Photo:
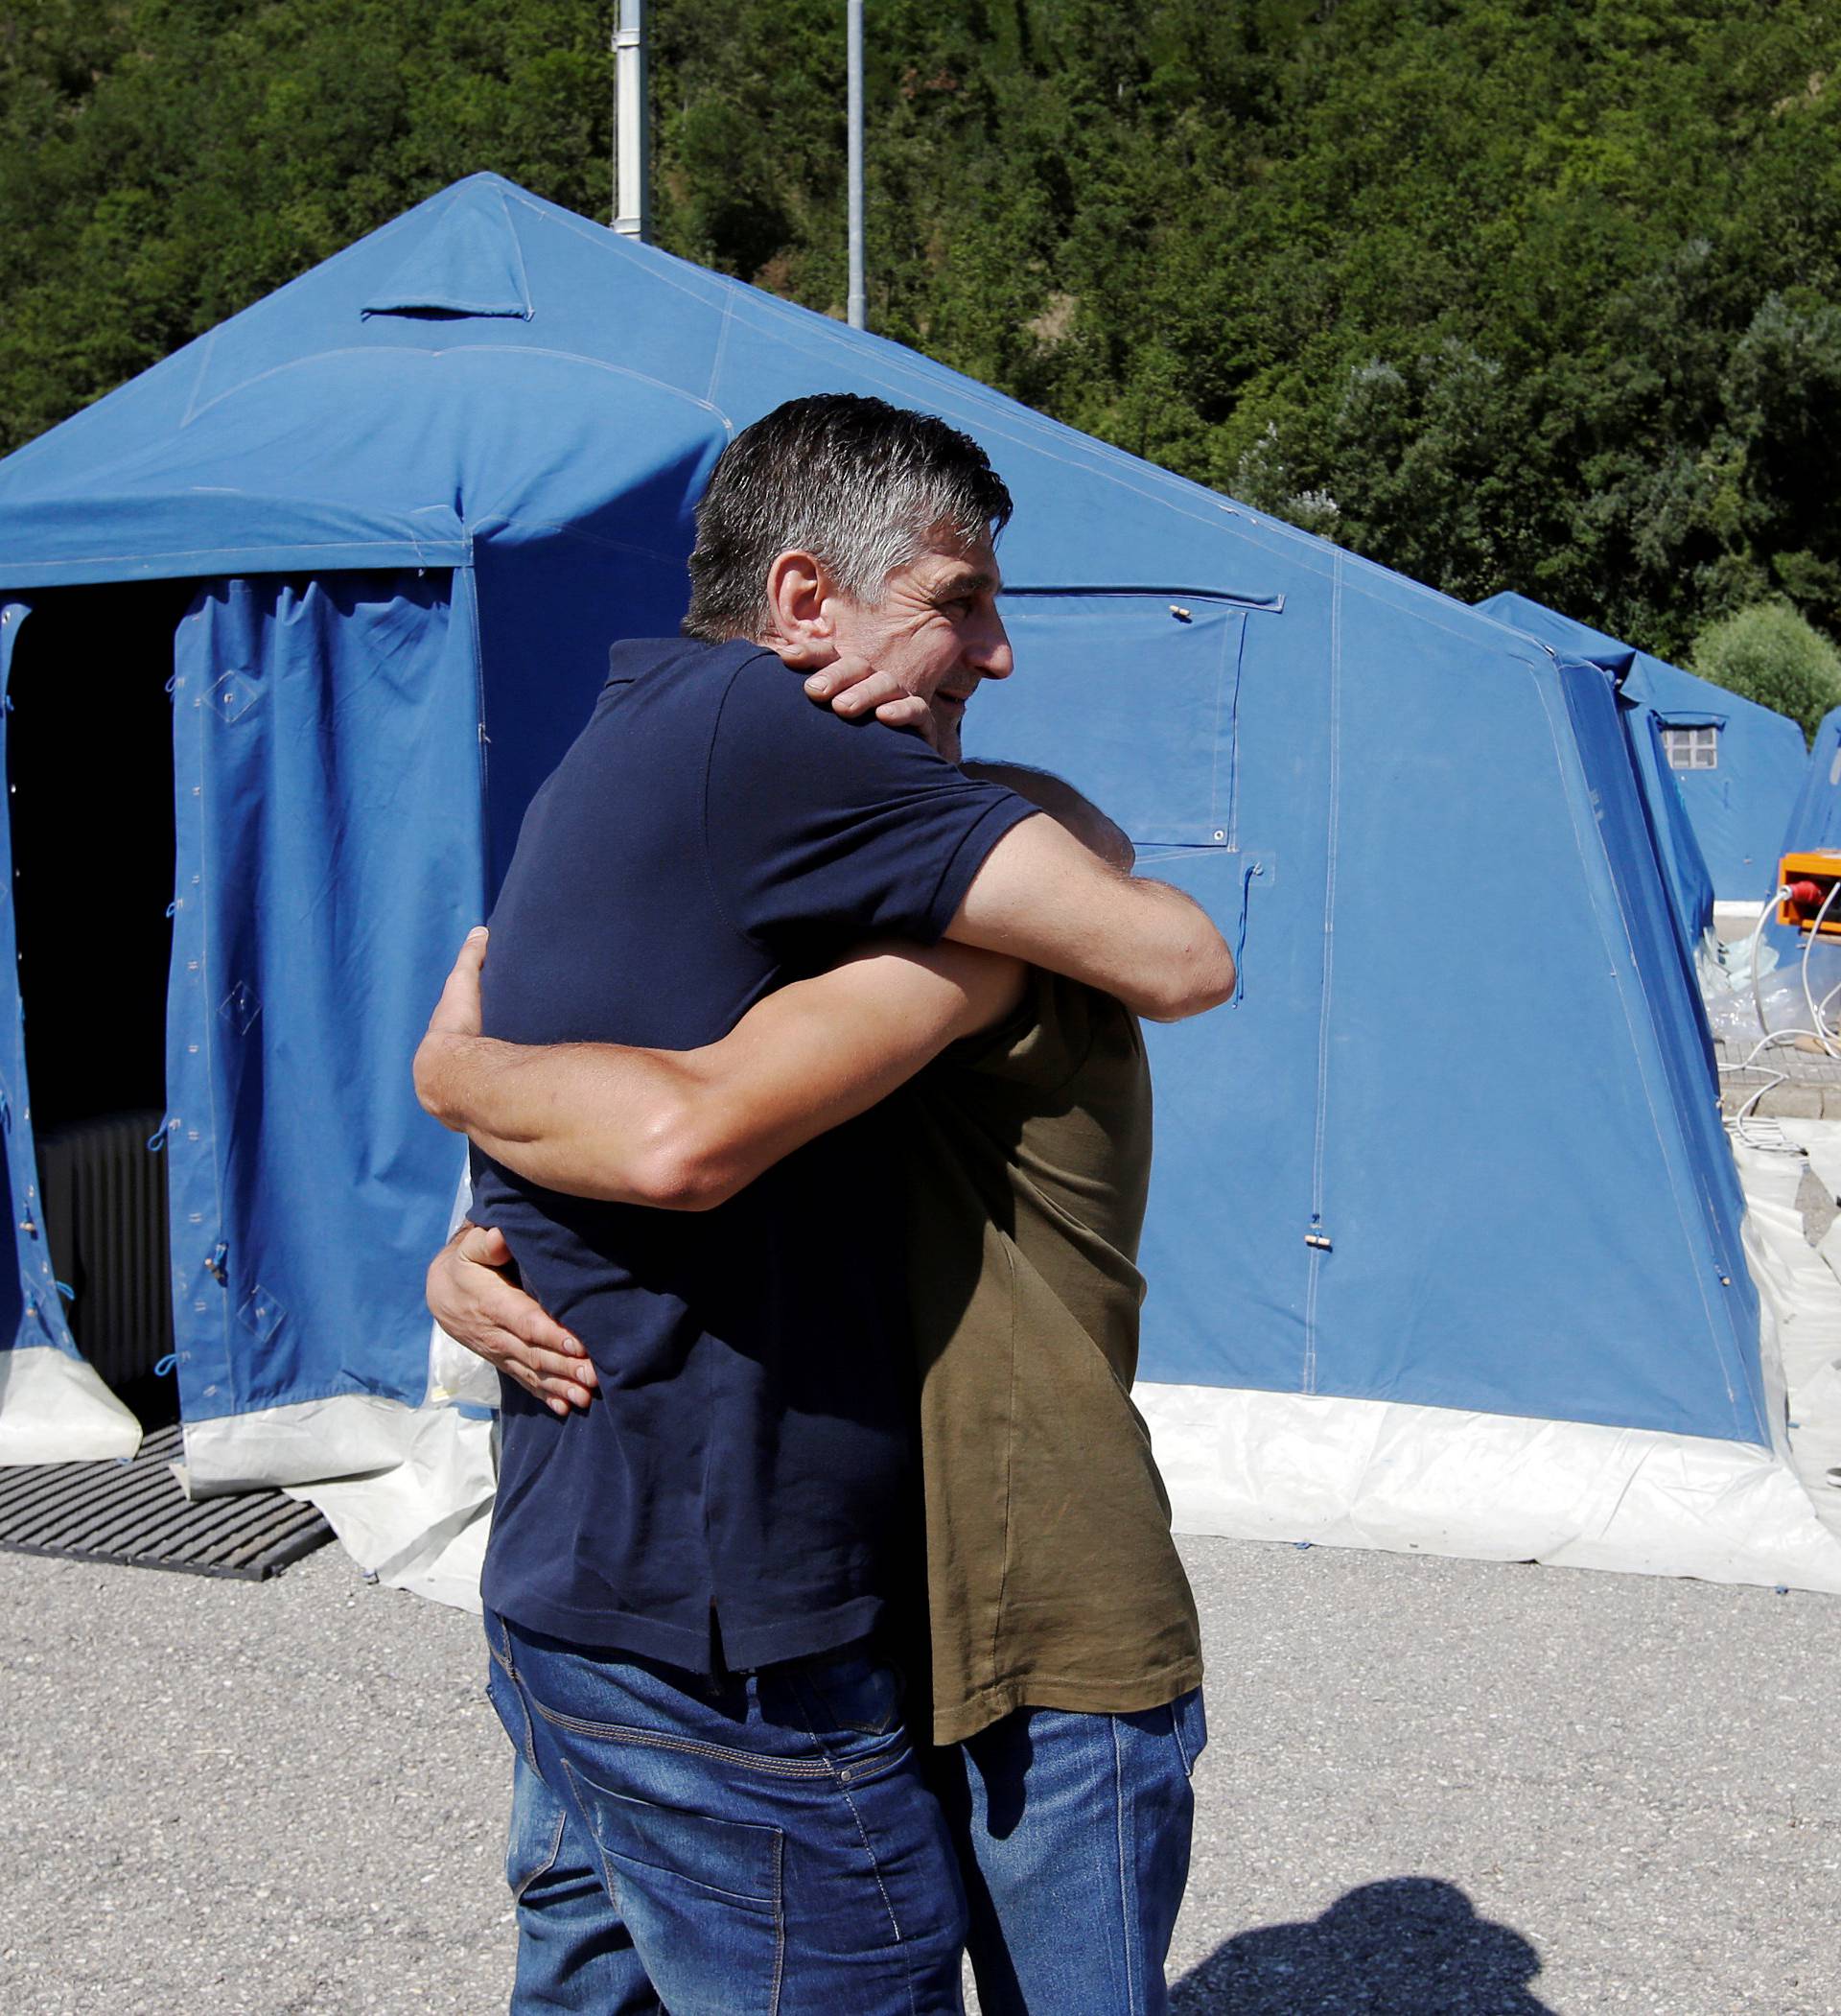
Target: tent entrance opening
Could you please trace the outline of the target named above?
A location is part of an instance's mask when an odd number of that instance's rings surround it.
[[[6,738],[19,986],[45,1234],[76,1342],[100,1373],[151,1430],[177,1419],[177,1382],[157,1368],[173,1348],[165,1156],[148,1148],[162,1128],[165,1106],[166,1011],[175,859],[174,776],[170,680],[174,632],[191,592],[182,582],[74,588],[35,595],[15,653]]]

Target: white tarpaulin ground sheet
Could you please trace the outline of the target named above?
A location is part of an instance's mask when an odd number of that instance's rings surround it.
[[[496,1477],[491,1409],[498,1401],[498,1377],[491,1368],[431,1324],[429,1391],[423,1405],[411,1408],[385,1398],[350,1395],[186,1426],[183,1482],[199,1496],[268,1483],[320,1510],[344,1548],[367,1574],[385,1583],[476,1612]],[[463,1218],[468,1196],[464,1164],[449,1230]]]
[[[90,1365],[52,1346],[34,1346],[0,1352],[0,1465],[44,1465],[131,1458],[141,1445],[142,1430],[136,1418],[113,1394]]]
[[[1808,1247],[1795,1202],[1805,1158],[1735,1144],[1748,1203],[1746,1252],[1763,1301],[1766,1379],[1783,1397],[1781,1445],[1772,1449],[1661,1433],[1320,1396],[1148,1384],[1136,1390],[1169,1489],[1177,1531],[1665,1574],[1841,1593],[1841,1490],[1827,1473],[1841,1456],[1841,1222],[1818,1250]],[[1841,1197],[1841,1122],[1781,1123]]]
[[[417,1411],[407,1457],[394,1468],[368,1476],[294,1488],[290,1495],[312,1502],[328,1520],[346,1551],[378,1581],[465,1609],[479,1609],[479,1585],[495,1480],[491,1421],[435,1403]]]
[[[366,1573],[383,1582],[462,1607],[478,1607],[478,1586],[495,1481],[491,1418],[434,1395],[420,1408],[372,1396],[351,1395],[264,1410],[184,1427],[185,1462],[174,1468],[190,1495],[201,1497],[276,1485],[321,1511],[346,1550]]]

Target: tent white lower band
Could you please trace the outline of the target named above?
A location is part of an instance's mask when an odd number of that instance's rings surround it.
[[[368,1395],[344,1395],[185,1423],[183,1434],[188,1489],[195,1498],[275,1486],[287,1487],[388,1469],[402,1463],[413,1434],[417,1411],[398,1401]]]
[[[134,1415],[118,1399],[89,1364],[49,1345],[0,1351],[0,1465],[20,1465],[132,1458],[141,1444],[142,1429]]]
[[[1364,1400],[1148,1383],[1134,1396],[1149,1424],[1178,1532],[1503,1559],[1841,1592],[1841,1541],[1819,1518],[1809,1496],[1782,1456],[1767,1448],[1687,1436]]]
[[[185,1425],[183,1481],[194,1497],[278,1485],[322,1512],[348,1554],[377,1580],[459,1607],[478,1610],[478,1583],[495,1482],[491,1422],[437,1403],[414,1408],[372,1395],[343,1395]]]

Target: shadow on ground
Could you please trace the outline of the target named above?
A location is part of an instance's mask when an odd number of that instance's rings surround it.
[[[1480,1918],[1464,1891],[1445,1881],[1412,1876],[1375,1883],[1350,1890],[1315,1922],[1264,1927],[1230,1939],[1173,1988],[1171,2016],[1554,2016],[1526,1985],[1540,1973],[1540,1957],[1532,1943],[1514,1929]]]

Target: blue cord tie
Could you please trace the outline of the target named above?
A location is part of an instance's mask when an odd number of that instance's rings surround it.
[[[157,1361],[153,1371],[154,1377],[162,1377],[172,1375],[177,1361],[177,1352],[168,1352]]]
[[[60,1279],[55,1279],[55,1286],[67,1301],[74,1301],[76,1294],[74,1288]]]

